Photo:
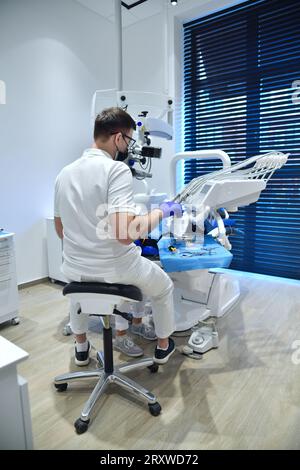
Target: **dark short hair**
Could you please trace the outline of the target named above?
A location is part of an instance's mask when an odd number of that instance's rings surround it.
[[[112,133],[119,132],[123,132],[131,129],[135,130],[136,126],[135,122],[131,116],[127,112],[122,109],[118,107],[105,108],[101,113],[97,115],[95,122],[94,131],[94,139],[101,138],[108,139]]]

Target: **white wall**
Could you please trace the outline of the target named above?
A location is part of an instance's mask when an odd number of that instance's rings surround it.
[[[166,93],[166,59],[167,59],[165,47],[165,17],[163,13],[142,20],[128,27],[124,28],[123,35],[123,52],[124,62],[123,81],[124,89],[160,93]],[[156,189],[162,192],[169,192],[170,188],[169,180],[161,169],[168,168],[168,162],[170,157],[174,152],[174,142],[167,141],[157,138],[152,138],[151,144],[163,148],[162,159],[152,161],[152,170],[153,178],[147,179],[150,189]],[[144,192],[144,185],[134,179],[134,188],[136,192]]]
[[[0,226],[16,233],[18,281],[22,283],[48,276],[44,218],[53,214],[53,186],[55,178],[61,168],[79,156],[91,141],[90,106],[93,93],[96,89],[116,87],[116,81],[114,24],[73,0],[0,0],[0,80],[6,81],[6,105],[0,105],[0,185],[1,189]],[[228,6],[230,0],[183,0],[177,7],[168,7],[168,50],[165,52],[165,18],[163,13],[138,22],[124,29],[123,36],[124,76],[124,88],[163,93],[168,83],[170,95],[176,96],[177,110],[176,149],[181,148],[180,113],[182,78],[181,38],[183,21],[207,14],[220,8]],[[153,145],[163,146],[163,158],[153,163],[153,177],[149,187],[170,192],[169,160],[174,153],[174,143],[153,139]],[[144,191],[143,184],[135,182],[135,191]]]
[[[114,40],[112,23],[71,0],[0,0],[0,79],[5,81],[7,90],[6,105],[0,105],[0,185],[1,191],[0,226],[16,233],[18,282],[22,283],[48,276],[44,219],[53,212],[53,186],[55,178],[61,168],[81,155],[82,150],[91,144],[90,111],[91,98],[96,89],[114,87],[115,64],[113,60]]]

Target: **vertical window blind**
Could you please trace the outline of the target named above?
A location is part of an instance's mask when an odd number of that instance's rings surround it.
[[[287,164],[281,169],[276,171],[257,202],[231,215],[236,221],[236,225],[245,235],[231,237],[233,257],[232,268],[244,271],[300,279],[300,88],[300,19],[300,2],[296,0],[255,0],[245,2],[209,16],[184,24],[184,151],[222,149],[228,153],[233,164],[252,156],[274,150],[291,153]],[[187,160],[184,164],[182,184],[187,184],[192,178],[220,168],[221,164],[214,161]]]

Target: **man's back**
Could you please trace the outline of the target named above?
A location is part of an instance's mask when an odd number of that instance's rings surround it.
[[[55,189],[55,216],[61,218],[64,232],[63,245],[64,257],[63,272],[69,279],[80,280],[81,276],[104,276],[117,269],[121,269],[133,261],[140,252],[134,244],[124,245],[117,240],[105,236],[106,231],[107,215],[116,212],[127,212],[135,214],[135,206],[133,201],[132,184],[132,177],[129,169],[124,163],[113,160],[108,153],[97,149],[87,149],[81,158],[64,168],[57,177]]]

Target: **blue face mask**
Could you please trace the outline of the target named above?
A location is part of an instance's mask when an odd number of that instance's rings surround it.
[[[116,161],[123,161],[127,159],[128,157],[128,152],[124,152],[126,153],[118,151],[116,159]]]

